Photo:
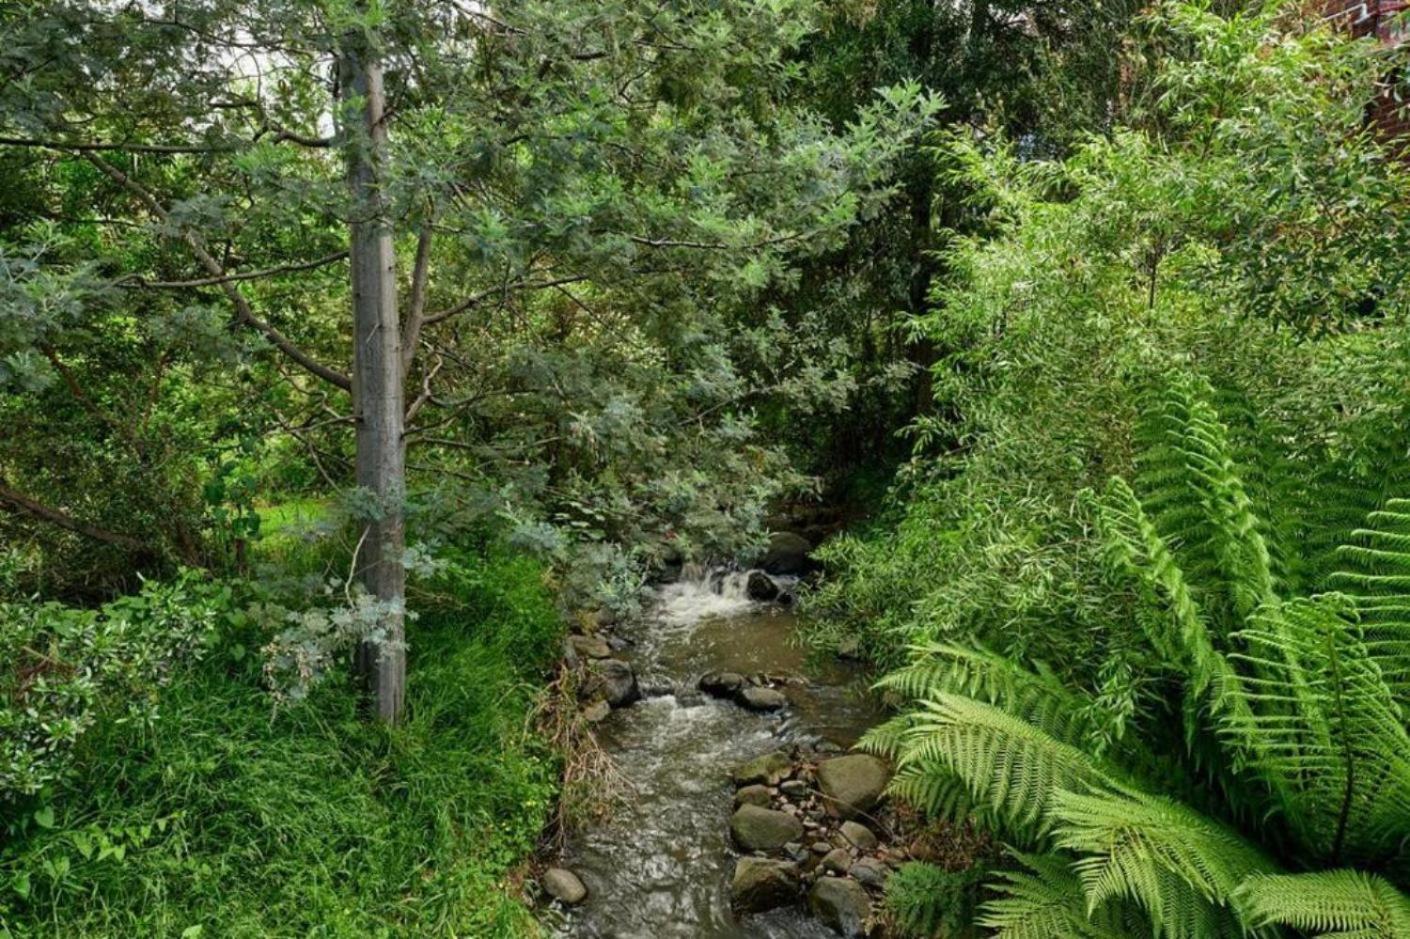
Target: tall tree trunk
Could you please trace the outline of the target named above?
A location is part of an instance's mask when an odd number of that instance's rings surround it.
[[[404,620],[405,574],[403,565],[405,476],[403,428],[404,413],[401,334],[397,303],[393,238],[380,176],[385,167],[387,140],[382,72],[376,53],[362,33],[357,32],[346,35],[340,53],[340,95],[345,105],[357,105],[359,121],[353,122],[349,108],[344,114],[348,182],[351,190],[350,259],[354,325],[352,397],[356,422],[356,479],[359,486],[375,495],[381,511],[370,523],[360,550],[358,575],[362,585],[385,606],[382,636],[363,645],[356,658],[378,719],[395,724],[402,715],[405,680]]]

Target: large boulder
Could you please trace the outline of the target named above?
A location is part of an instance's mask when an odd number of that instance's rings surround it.
[[[751,600],[763,602],[771,601],[778,597],[780,591],[778,586],[769,575],[759,570],[753,570],[748,573],[746,584],[746,593]]]
[[[613,707],[622,707],[632,703],[640,698],[640,692],[635,674],[629,664],[619,659],[600,659],[591,661],[588,665],[588,676],[581,691],[587,696],[601,698]]]
[[[809,556],[813,546],[807,539],[793,532],[777,532],[772,534],[765,552],[758,562],[758,567],[769,575],[800,576],[809,572],[814,565]]]
[[[730,827],[732,835],[741,848],[751,851],[773,851],[801,838],[803,833],[803,826],[800,820],[791,814],[754,805],[744,804],[731,817]]]
[[[744,856],[737,861],[731,883],[731,893],[734,906],[740,911],[758,913],[793,903],[797,899],[800,889],[800,875],[798,865],[793,862]]]
[[[549,868],[542,877],[541,882],[547,894],[569,905],[575,905],[582,902],[587,897],[587,888],[573,872],[563,868]]]
[[[871,914],[870,899],[862,886],[853,880],[826,876],[818,879],[809,895],[809,908],[818,919],[845,937],[861,937],[865,935],[866,924]]]
[[[864,754],[852,754],[827,760],[819,764],[817,771],[817,783],[829,813],[841,818],[850,819],[868,813],[879,804],[890,775],[885,763],[875,757]]]
[[[733,782],[738,786],[745,786],[753,784],[762,784],[768,786],[775,786],[792,774],[792,763],[787,751],[778,750],[753,759],[737,767],[732,774]]]

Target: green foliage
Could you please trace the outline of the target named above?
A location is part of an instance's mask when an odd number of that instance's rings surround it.
[[[170,583],[148,583],[141,593],[115,600],[95,610],[76,609],[56,603],[0,603],[0,659],[7,663],[0,676],[0,807],[71,780],[75,750],[83,746],[85,736],[101,723],[127,724],[139,732],[158,716],[164,686],[202,656],[213,635],[226,624],[233,611],[229,588],[205,584],[193,576],[184,576]]]
[[[350,679],[327,680],[299,705],[272,711],[255,648],[260,639],[247,629],[226,632],[203,663],[175,668],[160,700],[159,718],[147,723],[96,721],[82,743],[82,772],[41,811],[10,818],[0,863],[0,935],[34,937],[172,935],[267,936],[531,936],[532,921],[509,887],[512,869],[531,851],[548,816],[556,789],[557,757],[529,728],[542,670],[560,648],[561,624],[538,563],[502,548],[454,552],[454,563],[420,590],[423,615],[411,653],[408,721],[394,731],[367,725]]]
[[[1134,588],[1151,693],[1142,717],[1125,733],[1177,757],[1157,767],[1141,754],[1096,747],[1071,714],[1087,716],[1102,703],[1091,691],[1040,669],[1023,676],[1019,663],[946,645],[918,648],[919,661],[886,681],[918,699],[915,708],[869,738],[870,745],[898,757],[897,791],[908,798],[961,785],[985,819],[1072,871],[1066,881],[1020,875],[1008,880],[985,922],[1024,934],[1028,922],[1042,922],[1062,936],[1100,935],[1101,917],[1084,926],[1067,923],[1075,909],[1128,919],[1138,910],[1158,936],[1196,939],[1241,933],[1274,935],[1277,922],[1317,932],[1388,937],[1399,935],[1410,900],[1399,891],[1410,815],[1410,750],[1401,705],[1385,676],[1402,672],[1401,647],[1366,641],[1356,599],[1340,594],[1288,595],[1269,558],[1296,559],[1298,544],[1270,545],[1269,534],[1282,530],[1253,507],[1247,473],[1234,457],[1229,430],[1208,401],[1209,389],[1177,381],[1161,397],[1171,404],[1148,412],[1138,494],[1118,478],[1101,501],[1102,534],[1115,572]],[[1300,903],[1278,906],[1275,898],[1300,879],[1314,877]],[[1381,547],[1377,562],[1396,567],[1410,551]],[[1172,727],[1161,715],[1183,713],[1184,728]],[[1283,872],[1320,867],[1331,872],[1293,876]],[[956,803],[922,804],[925,809],[953,810]]]
[[[979,866],[957,871],[950,871],[929,863],[911,862],[901,867],[887,880],[885,891],[886,910],[892,915],[901,935],[926,939],[951,939],[967,934],[974,919],[980,884],[987,871]]]

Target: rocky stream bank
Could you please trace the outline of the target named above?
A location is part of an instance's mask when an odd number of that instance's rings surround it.
[[[679,581],[659,587],[648,614],[638,622],[589,621],[569,642],[567,657],[579,671],[584,712],[627,789],[608,820],[573,834],[561,855],[539,878],[546,904],[544,919],[554,935],[600,939],[745,939],[814,939],[884,935],[880,899],[888,876],[906,857],[907,826],[883,799],[890,771],[879,759],[848,750],[882,715],[855,663],[837,661],[809,668],[795,637],[791,601],[798,574],[806,571],[806,542],[796,537],[778,541],[770,568],[745,571],[686,571]]]

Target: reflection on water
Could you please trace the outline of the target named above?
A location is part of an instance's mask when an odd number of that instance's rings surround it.
[[[797,620],[787,609],[748,602],[742,575],[721,578],[699,577],[660,588],[654,614],[625,634],[636,642],[631,659],[645,684],[669,678],[679,693],[648,699],[610,715],[597,734],[631,788],[608,822],[577,834],[565,851],[564,862],[581,876],[591,892],[588,901],[559,925],[559,936],[601,939],[819,939],[833,935],[827,928],[792,910],[736,919],[729,908],[728,884],[735,860],[727,830],[733,790],[728,774],[737,763],[789,744],[828,740],[846,747],[880,717],[875,705],[860,695],[861,675],[837,663],[813,671],[805,667],[803,651],[789,641]],[[794,678],[784,689],[792,706],[783,714],[761,716],[695,692],[698,677],[709,670]]]

